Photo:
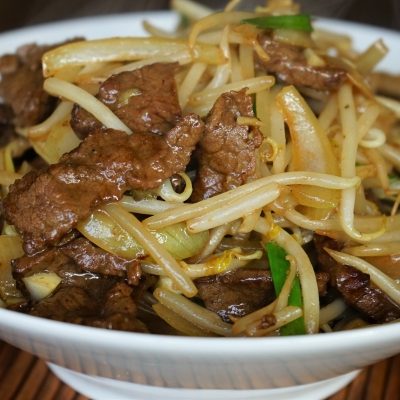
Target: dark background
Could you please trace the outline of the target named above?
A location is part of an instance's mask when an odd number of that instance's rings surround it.
[[[169,0],[149,0],[145,1],[131,0],[26,0],[0,0],[0,32],[11,29],[43,22],[87,16],[115,13],[151,10],[169,9]],[[302,5],[302,10],[311,14],[329,17],[340,18],[382,26],[400,31],[400,0],[298,0]],[[200,3],[216,8],[222,8],[226,1],[199,0]],[[242,8],[251,8],[255,4],[263,4],[265,1],[242,0]]]

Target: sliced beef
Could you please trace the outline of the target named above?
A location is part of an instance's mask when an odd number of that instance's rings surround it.
[[[147,330],[143,323],[137,319],[137,310],[134,298],[141,293],[141,288],[132,287],[125,283],[129,275],[129,269],[135,265],[135,260],[127,260],[108,253],[96,247],[84,238],[78,238],[60,247],[56,247],[33,256],[24,256],[13,261],[13,274],[18,281],[22,278],[40,272],[54,272],[62,278],[60,285],[52,295],[35,303],[28,305],[24,311],[33,315],[62,321],[111,329],[146,332]]]
[[[98,274],[119,276],[124,277],[131,268],[136,268],[137,264],[135,260],[128,260],[109,253],[99,248],[94,246],[91,242],[84,238],[79,238],[63,246],[60,250],[77,264],[83,271],[94,272]]]
[[[261,45],[270,58],[268,62],[260,58],[258,61],[260,66],[268,73],[275,74],[279,81],[301,87],[307,87],[319,90],[324,90],[333,91],[338,89],[347,78],[347,74],[345,70],[341,68],[330,64],[327,59],[327,66],[315,67],[308,64],[303,52],[304,48],[297,46],[280,42],[272,39],[269,35],[265,34],[258,39]]]
[[[206,308],[219,314],[221,318],[228,322],[230,321],[230,316],[235,317],[240,317],[252,312],[264,306],[272,301],[275,297],[274,288],[269,270],[263,269],[248,269],[241,268],[236,270],[223,274],[200,278],[195,281],[198,291],[199,296],[205,304]]]
[[[316,277],[319,295],[321,297],[326,296],[328,291],[328,285],[330,278],[330,277],[329,273],[320,271],[319,271],[315,273]]]
[[[22,276],[43,271],[51,271],[60,274],[60,271],[64,269],[67,264],[75,264],[81,271],[110,276],[127,277],[131,268],[137,269],[137,265],[136,260],[128,260],[105,251],[93,245],[90,241],[82,237],[73,240],[67,243],[62,246],[50,249],[32,256],[24,256],[13,261],[13,267],[15,275]]]
[[[63,287],[50,297],[43,299],[31,308],[29,313],[32,315],[48,318],[60,321],[69,321],[75,318],[77,314],[83,317],[92,315],[93,310],[97,310],[99,308],[98,299],[93,299],[84,288],[78,287]]]
[[[62,287],[54,294],[50,297],[44,299],[33,305],[29,310],[29,314],[50,319],[83,325],[112,329],[128,331],[147,332],[145,325],[136,317],[137,313],[136,305],[132,297],[132,288],[122,282],[118,282],[113,285],[102,293],[95,296],[85,288],[81,287]]]
[[[373,285],[370,280],[370,276],[352,267],[339,264],[333,259],[328,254],[324,249],[324,247],[336,250],[340,248],[340,244],[332,240],[316,235],[315,242],[318,255],[318,261],[322,269],[330,274],[330,284],[337,289],[347,304],[355,309],[365,316],[370,321],[376,323],[382,323],[391,321],[400,318],[400,307],[394,303],[378,288]]]
[[[39,53],[43,54],[48,47],[41,48],[35,45],[30,45],[19,49],[15,55],[5,55],[0,60],[0,72],[2,76],[0,84],[0,95],[3,99],[5,103],[10,105],[15,115],[15,122],[17,126],[23,127],[33,125],[39,122],[49,114],[54,105],[55,99],[50,97],[42,88],[43,84],[42,70]]]
[[[191,201],[199,201],[242,185],[255,174],[256,160],[255,150],[261,145],[262,137],[258,129],[243,125],[239,125],[236,121],[239,116],[254,117],[252,100],[250,96],[246,95],[244,89],[238,92],[233,91],[223,94],[218,98],[206,119],[205,132],[200,142],[198,175],[194,184],[194,189]]]
[[[103,82],[96,97],[106,105],[129,127],[135,132],[150,132],[158,134],[165,133],[175,125],[181,115],[181,111],[178,99],[176,85],[174,76],[179,65],[175,63],[156,63],[133,71],[123,72],[112,76]],[[101,123],[89,113],[76,104],[72,113],[71,126],[80,138],[84,138],[94,129],[98,129],[102,127]]]
[[[8,104],[12,109],[15,116],[15,125],[19,127],[31,126],[40,122],[48,116],[55,106],[56,99],[48,95],[43,89],[43,82],[41,58],[45,52],[62,44],[59,43],[51,46],[39,46],[35,44],[29,44],[18,48],[16,54],[7,54],[0,57],[0,72],[1,76],[0,89],[0,95],[4,103]],[[72,39],[75,41],[80,39]]]
[[[59,242],[63,236],[72,230],[79,221],[87,217],[96,208],[105,203],[119,200],[127,189],[148,189],[157,187],[164,180],[176,173],[184,170],[192,152],[202,133],[203,124],[198,116],[187,115],[163,137],[149,133],[128,135],[123,132],[110,129],[95,132],[86,138],[77,149],[63,156],[58,164],[54,164],[39,172],[33,171],[29,173],[10,187],[10,191],[3,203],[6,220],[14,225],[24,240],[24,248],[27,254],[33,254]]]

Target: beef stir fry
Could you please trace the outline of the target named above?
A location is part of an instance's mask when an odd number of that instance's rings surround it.
[[[101,328],[138,332],[208,336],[256,336],[314,334],[400,320],[400,215],[400,173],[399,102],[382,95],[375,67],[387,50],[378,41],[360,55],[349,47],[347,37],[314,30],[309,17],[295,13],[296,5],[284,1],[277,12],[277,2],[269,2],[252,14],[230,10],[199,19],[189,14],[190,25],[178,28],[172,39],[148,24],[153,35],[147,38],[78,39],[50,46],[26,45],[0,58],[0,182],[1,186],[0,285],[0,306],[40,317]]]

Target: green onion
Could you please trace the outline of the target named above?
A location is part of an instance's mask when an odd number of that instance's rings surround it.
[[[276,296],[278,296],[281,291],[284,284],[285,283],[290,265],[286,258],[287,254],[283,248],[272,242],[266,243],[266,249]],[[280,334],[284,336],[306,334],[303,316],[283,326],[280,330]],[[289,297],[288,301],[288,305],[302,307],[302,298],[299,278],[295,277]]]
[[[269,16],[246,19],[242,20],[242,23],[252,24],[259,28],[266,29],[287,29],[298,30],[306,32],[312,32],[313,30],[310,16],[306,14],[299,14],[295,15],[285,15]]]
[[[186,15],[181,13],[178,27],[180,29],[185,29],[189,27],[190,25],[190,18]]]

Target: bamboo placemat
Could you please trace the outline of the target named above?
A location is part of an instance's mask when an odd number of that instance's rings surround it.
[[[84,396],[79,394],[59,380],[47,367],[45,363],[34,356],[0,341],[0,400],[89,400]],[[400,355],[383,361],[363,370],[354,381],[341,391],[329,398],[329,400],[400,400]]]

